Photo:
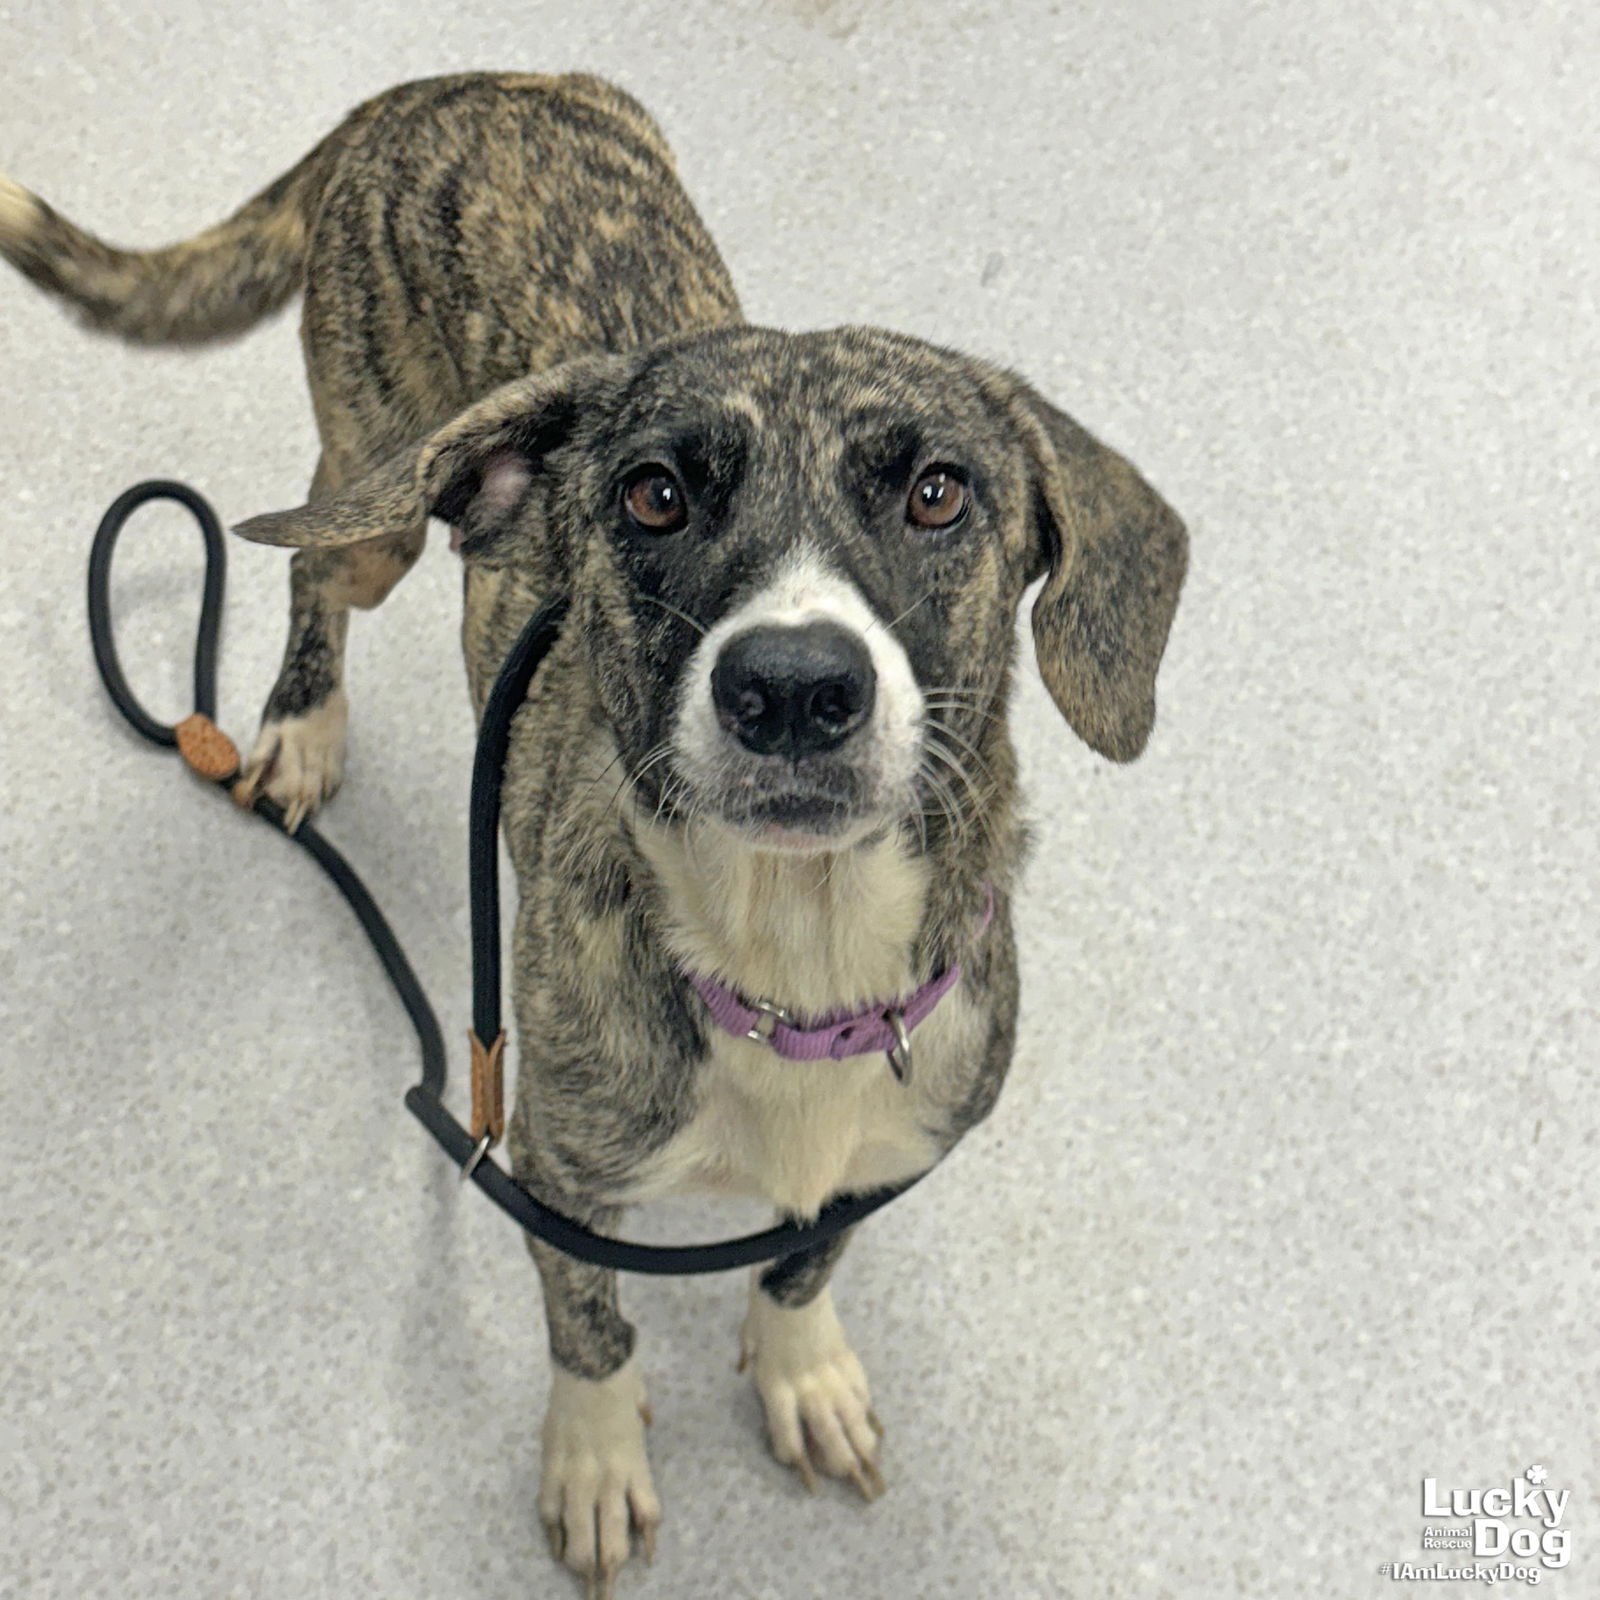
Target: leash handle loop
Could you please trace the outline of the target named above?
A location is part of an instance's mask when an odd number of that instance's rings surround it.
[[[172,480],[146,480],[125,491],[109,506],[98,527],[92,544],[87,580],[90,635],[97,668],[110,699],[127,722],[144,738],[160,746],[175,747],[179,742],[177,729],[155,720],[132,693],[117,655],[110,611],[110,576],[116,544],[130,516],[150,500],[167,499],[186,507],[198,524],[205,546],[204,579],[193,666],[194,708],[210,721],[216,714],[216,666],[226,568],[225,543],[221,526],[208,502],[189,486]]]

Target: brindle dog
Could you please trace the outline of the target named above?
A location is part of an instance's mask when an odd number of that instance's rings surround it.
[[[1006,718],[1017,608],[1030,581],[1045,578],[1031,616],[1040,674],[1067,722],[1094,750],[1121,762],[1140,754],[1154,722],[1154,683],[1187,563],[1182,522],[1130,466],[1005,370],[910,338],[859,328],[793,335],[746,326],[723,263],[681,187],[661,132],[632,98],[592,76],[466,75],[408,84],[370,101],[238,215],[186,244],[142,254],[111,249],[0,178],[0,251],[97,326],[135,341],[196,342],[241,330],[302,290],[306,363],[323,450],[306,507],[244,523],[246,537],[292,547],[290,641],[246,778],[300,819],[338,785],[344,741],[343,648],[350,606],[375,607],[419,556],[430,515],[449,524],[465,568],[464,654],[478,708],[521,624],[547,596],[570,596],[571,615],[514,723],[503,811],[520,890],[514,970],[522,1060],[509,1144],[517,1177],[554,1206],[608,1229],[625,1205],[692,1188],[746,1193],[808,1218],[833,1195],[907,1178],[934,1163],[993,1106],[1013,1051],[1018,985],[1009,907],[1025,844]],[[607,1593],[637,1531],[648,1551],[660,1513],[645,1454],[646,1397],[613,1275],[532,1242],[547,1307],[553,1370],[539,1507],[558,1557]],[[779,1262],[757,1276],[742,1334],[777,1455],[812,1485],[818,1468],[877,1495],[879,1426],[826,1287],[843,1240]],[[914,1034],[914,1072],[903,1082],[881,1053],[802,1063],[718,1026],[689,972],[807,1019],[894,1004],[958,961],[960,979]]]

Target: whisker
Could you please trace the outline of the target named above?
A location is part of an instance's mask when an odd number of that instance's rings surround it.
[[[927,686],[923,692],[928,695],[964,696],[977,699],[981,703],[987,704],[1000,697],[1000,690],[986,691],[982,690],[973,685],[961,684],[936,684]]]
[[[965,685],[932,685],[923,690],[924,704],[931,708],[946,708],[985,718],[999,725],[1004,725],[1004,717],[987,709],[1000,697],[1000,690],[982,691]]]
[[[652,766],[669,755],[672,748],[670,741],[660,741],[647,752],[636,769],[626,772],[611,796],[603,814],[608,816],[613,809],[617,807],[622,793],[632,784],[636,784]]]
[[[830,853],[828,864],[817,886],[819,891],[827,887],[841,858],[842,853],[836,851]]]
[[[964,766],[952,752],[942,746],[930,735],[927,741],[928,752],[945,763],[956,777],[963,783],[971,800],[974,817],[980,815],[983,809],[983,800],[973,779]]]
[[[964,703],[941,700],[924,700],[924,709],[931,711],[944,711],[964,715],[971,715],[1003,729],[1007,726],[1005,718],[995,713],[983,711]],[[940,728],[945,728],[946,724],[940,723]]]
[[[619,750],[614,756],[590,781],[588,788],[594,787],[608,775],[624,757],[624,752]]]
[[[919,762],[918,775],[927,786],[933,798],[942,808],[931,815],[942,815],[948,824],[959,836],[965,833],[953,791],[927,764],[925,758]]]
[[[664,792],[667,801],[666,808],[669,816],[678,816],[686,821],[692,819],[695,814],[693,799],[693,790],[688,780],[681,775],[675,775],[669,781]]]
[[[926,855],[929,849],[926,825],[926,817],[920,808],[912,814],[918,832],[921,854]]]
[[[991,837],[994,821],[988,802],[998,792],[999,786],[991,773],[984,767],[986,783],[980,787],[957,759],[930,734],[926,744],[927,753],[938,758],[960,778],[971,798],[971,810],[968,820],[984,837]]]
[[[929,737],[942,736],[953,740],[969,753],[991,785],[995,783],[994,775],[988,764],[978,750],[962,736],[949,727],[941,724],[934,728],[925,729]]]
[[[883,625],[886,631],[891,631],[914,610],[934,595],[935,589],[930,589],[913,602],[894,618]],[[866,631],[870,631],[871,626],[879,625],[875,617]]]
[[[925,725],[923,729],[926,745],[929,753],[936,755],[950,767],[953,773],[971,785],[972,780],[964,765],[951,749],[942,743],[942,735],[949,730],[933,725]]]
[[[703,637],[708,633],[707,627],[699,622],[687,613],[673,605],[652,595],[641,595],[640,598],[658,606],[686,622],[699,634]]]
[[[921,689],[925,699],[939,699],[966,706],[981,711],[986,710],[1001,698],[1001,691],[985,691],[954,685],[931,685]]]

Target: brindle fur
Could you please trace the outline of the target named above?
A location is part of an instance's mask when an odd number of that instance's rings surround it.
[[[376,605],[418,557],[430,513],[456,526],[465,567],[464,650],[478,709],[513,637],[544,597],[570,595],[571,616],[513,725],[503,821],[520,887],[513,974],[522,1059],[509,1143],[518,1178],[570,1213],[608,1227],[682,1145],[708,1094],[711,1056],[757,1075],[756,1046],[720,1043],[680,963],[711,960],[739,987],[818,1013],[905,991],[960,959],[960,989],[918,1034],[919,1073],[898,1101],[918,1133],[913,1167],[946,1152],[995,1102],[1012,1053],[1018,992],[1010,900],[1025,846],[1007,718],[1016,610],[1030,581],[1047,578],[1032,616],[1041,674],[1064,715],[1089,745],[1119,761],[1138,755],[1154,721],[1154,681],[1187,561],[1183,525],[1134,470],[1009,373],[919,341],[866,328],[791,335],[746,326],[723,264],[682,189],[659,130],[632,98],[593,78],[467,75],[405,85],[370,102],[235,218],[186,245],[142,255],[110,250],[0,179],[0,251],[99,325],[132,339],[191,340],[234,332],[304,287],[304,346],[323,451],[307,507],[244,524],[246,536],[293,547],[291,636],[267,722],[342,709],[341,663],[348,608]],[[657,751],[669,732],[681,675],[702,631],[802,547],[849,577],[905,650],[931,700],[926,729],[963,770],[931,762],[919,808],[830,866],[751,862],[704,894],[682,885],[698,822]],[[535,1243],[555,1363],[583,1379],[606,1380],[634,1349],[613,1276]],[[696,512],[684,533],[657,539],[620,526],[617,480],[632,462],[666,458],[680,463]],[[906,474],[930,456],[963,464],[975,490],[972,526],[946,540],[907,531]],[[771,1266],[759,1281],[775,1305],[804,1307],[823,1291],[843,1241]],[[771,906],[785,898],[812,918],[814,945],[798,963]],[[811,1212],[826,1196],[762,1184],[752,1184],[786,1211]],[[868,902],[866,884],[890,880],[904,889],[899,913]],[[788,1067],[801,1115],[810,1074],[847,1069]],[[882,1094],[883,1064],[863,1063],[860,1094]],[[271,783],[270,749],[253,776]]]

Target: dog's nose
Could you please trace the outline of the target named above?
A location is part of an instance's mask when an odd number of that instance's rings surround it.
[[[835,748],[870,715],[875,697],[875,675],[868,649],[854,632],[829,620],[795,626],[758,626],[738,634],[723,646],[711,676],[712,697],[721,723],[748,749],[762,755],[781,754],[795,760]]]

